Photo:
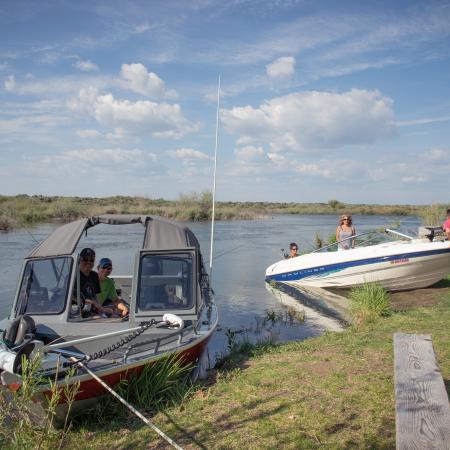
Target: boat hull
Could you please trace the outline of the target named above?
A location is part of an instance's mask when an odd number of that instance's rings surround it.
[[[56,410],[56,418],[61,424],[67,416],[69,404],[68,406],[63,395],[63,387],[67,384],[72,385],[79,380],[80,383],[78,392],[72,405],[70,405],[70,415],[80,412],[96,403],[101,397],[108,394],[107,390],[88,374],[72,378],[69,383],[63,382],[60,389],[62,395],[61,400]],[[167,352],[141,361],[141,362],[119,367],[116,370],[100,371],[95,374],[111,388],[117,387],[121,381],[130,379],[135,376],[139,376],[146,366],[151,366],[155,364],[160,360],[169,355]],[[211,334],[200,340],[193,345],[173,353],[179,356],[182,366],[195,365],[199,361],[208,344]],[[50,399],[52,394],[50,390],[44,390],[37,396],[35,400],[45,410],[48,406],[48,399]]]
[[[184,336],[182,332],[177,333],[166,343],[164,339],[150,341],[151,343],[140,352],[136,353],[125,362],[115,358],[94,360],[85,363],[98,377],[110,387],[114,388],[122,381],[140,375],[146,366],[152,366],[162,359],[173,355],[177,357],[183,366],[190,365],[194,366],[198,364],[218,324],[217,307],[213,304],[201,317],[206,320],[201,321],[197,329],[193,329]],[[74,400],[70,406],[70,415],[79,412],[92,405],[108,392],[102,385],[80,368],[75,375],[70,377],[59,376],[57,383],[60,399],[56,409],[56,421],[63,424],[69,410],[69,406],[64,395],[64,391],[79,383]],[[50,384],[42,384],[33,400],[35,409],[39,409],[44,415],[48,408],[49,401],[53,395]],[[20,390],[21,382],[20,376],[10,375],[12,381],[3,385],[8,389],[14,391]]]
[[[371,282],[378,282],[388,290],[393,291],[423,288],[431,285],[445,277],[450,273],[450,243],[435,243],[410,245],[406,243],[390,246],[384,245],[331,253],[305,255],[291,260],[282,261],[269,267],[266,272],[266,281],[274,281],[288,284],[295,287],[342,288],[349,288]]]

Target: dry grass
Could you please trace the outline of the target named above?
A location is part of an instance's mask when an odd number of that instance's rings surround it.
[[[0,230],[6,230],[19,226],[54,220],[70,221],[77,218],[107,213],[138,214],[156,215],[177,220],[202,221],[210,220],[211,214],[212,197],[210,192],[203,192],[198,194],[181,195],[178,200],[170,201],[162,199],[153,199],[141,197],[132,197],[118,196],[103,198],[44,196],[34,195],[0,196],[0,206],[2,213],[0,220]],[[427,211],[431,208],[438,215],[445,210],[443,205],[424,206],[347,204],[331,199],[328,203],[282,203],[260,202],[216,202],[216,219],[221,220],[244,220],[261,219],[274,214],[337,214],[390,215],[404,216],[409,215],[421,215],[426,222],[428,215]]]

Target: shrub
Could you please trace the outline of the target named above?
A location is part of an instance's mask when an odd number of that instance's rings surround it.
[[[423,210],[419,213],[423,223],[426,226],[439,226],[442,222],[446,215],[446,208],[442,205],[437,204],[433,204]]]
[[[355,325],[359,325],[365,323],[371,323],[382,317],[390,315],[391,311],[390,302],[390,297],[386,290],[379,283],[373,282],[375,283],[364,283],[363,285],[352,288],[350,292],[351,307],[350,312]]]

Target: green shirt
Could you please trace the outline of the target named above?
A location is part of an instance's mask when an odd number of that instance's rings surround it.
[[[113,279],[107,277],[102,281],[100,283],[101,291],[98,295],[97,293],[97,298],[100,304],[102,305],[107,299],[111,300],[111,301],[116,299],[117,297],[116,287]]]

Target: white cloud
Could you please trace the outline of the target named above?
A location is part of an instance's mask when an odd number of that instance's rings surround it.
[[[168,154],[172,157],[179,159],[186,160],[209,160],[210,156],[200,151],[190,148],[179,148],[181,149],[172,150],[168,151]]]
[[[450,152],[448,151],[437,148],[433,148],[426,152],[424,156],[429,161],[438,163],[445,162],[450,162]]]
[[[266,72],[269,77],[273,79],[288,79],[292,77],[294,73],[296,61],[294,57],[290,56],[288,57],[281,57],[266,66]]]
[[[129,172],[138,174],[147,171],[150,173],[154,171],[155,164],[159,158],[153,153],[145,152],[139,149],[82,149],[80,150],[70,150],[53,155],[45,155],[41,157],[36,157],[28,158],[24,165],[24,171],[39,176],[45,176],[53,172],[58,173],[61,178],[65,178],[72,181],[74,177],[79,179],[79,174],[94,177],[112,177]]]
[[[251,161],[255,161],[268,160],[262,147],[246,146],[245,147],[236,149],[235,148],[234,153],[238,159],[250,162]]]
[[[139,34],[149,30],[151,28],[149,24],[147,23],[142,23],[144,24],[137,25],[135,28],[135,32]]]
[[[76,134],[80,137],[85,138],[93,138],[98,137],[103,135],[99,132],[99,131],[91,129],[86,129],[84,130],[76,130]]]
[[[173,90],[167,90],[164,81],[153,72],[148,72],[145,66],[139,63],[133,64],[123,64],[121,68],[120,77],[121,77],[120,84],[123,88],[128,89],[139,94],[150,97],[167,98],[177,98],[177,93]]]
[[[250,106],[236,107],[229,110],[224,109],[221,113],[222,122],[228,131],[239,136],[238,144],[269,144],[274,153],[287,150],[298,152],[315,152],[319,149],[335,148],[350,144],[363,144],[372,143],[379,139],[392,136],[396,131],[393,119],[392,100],[381,95],[379,91],[353,90],[339,94],[330,92],[310,91],[294,93],[267,101],[258,108]]]
[[[282,155],[278,153],[269,153],[271,152],[267,153],[268,158],[274,163],[277,164],[282,164],[286,162],[286,158]]]
[[[426,181],[426,178],[422,176],[404,176],[406,177],[402,177],[401,180],[402,182],[411,183],[422,183]]]
[[[88,72],[93,71],[98,71],[99,69],[99,67],[94,63],[88,60],[85,61],[81,60],[76,61],[73,66],[82,71]]]
[[[302,175],[311,176],[318,176],[326,178],[330,178],[332,176],[332,172],[329,167],[325,167],[316,163],[312,163],[306,164],[303,163],[296,166],[296,171]]]
[[[146,153],[139,149],[126,150],[124,149],[104,149],[100,150],[96,149],[84,149],[80,150],[74,150],[66,151],[57,158],[70,162],[77,161],[82,161],[100,163],[104,162],[108,163],[113,162],[114,164],[137,165],[141,164],[146,160],[156,161],[157,158],[155,154],[151,153]]]
[[[136,132],[160,138],[178,138],[186,134],[197,130],[198,126],[189,122],[184,116],[178,104],[158,103],[146,100],[133,102],[128,100],[116,100],[112,94],[100,95],[97,89],[93,88],[81,89],[77,98],[73,98],[67,103],[70,109],[87,113],[94,117],[99,123],[105,126],[122,129],[123,131]]]
[[[9,75],[11,76],[8,76],[4,83],[4,85],[5,89],[9,92],[12,92],[15,88],[16,84],[14,75]]]
[[[111,83],[107,77],[97,76],[90,76],[86,75],[82,77],[80,75],[72,76],[50,77],[43,79],[36,79],[30,73],[25,76],[26,81],[22,80],[19,82],[15,80],[14,76],[10,77],[13,83],[11,87],[17,95],[30,95],[38,97],[53,98],[57,97],[74,95],[82,88],[87,85],[97,88],[103,88]]]
[[[450,116],[442,116],[444,117],[427,118],[399,121],[397,123],[398,126],[410,126],[425,125],[433,123],[443,122],[450,121]]]

